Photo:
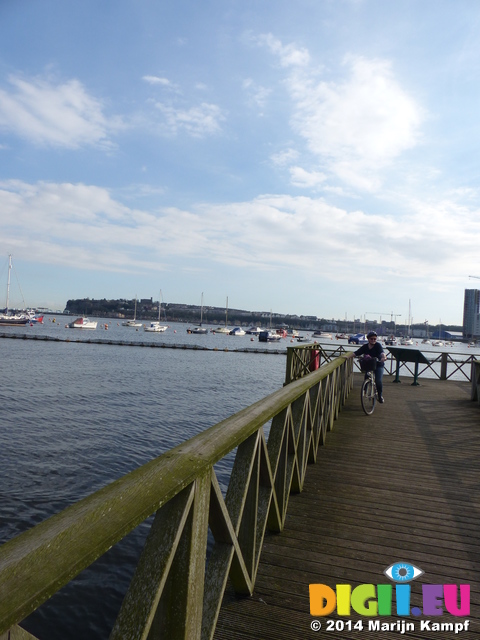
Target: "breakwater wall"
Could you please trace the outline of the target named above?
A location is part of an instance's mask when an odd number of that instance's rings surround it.
[[[254,353],[261,354],[286,355],[286,349],[270,349],[239,347],[241,348],[215,347],[195,344],[167,343],[139,341],[130,341],[111,339],[90,338],[86,339],[78,339],[64,338],[56,336],[19,334],[11,333],[0,333],[0,338],[22,340],[31,340],[70,343],[91,344],[151,348],[175,349],[226,352],[241,353]]]

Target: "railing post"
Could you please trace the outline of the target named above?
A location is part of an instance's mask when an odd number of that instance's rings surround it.
[[[480,403],[480,393],[479,395],[480,387],[480,361],[472,360],[471,379],[471,400],[476,401]]]
[[[447,380],[447,368],[448,354],[444,352],[444,353],[441,354],[441,365],[440,380]]]
[[[292,365],[293,361],[294,349],[290,348],[287,347],[286,373],[285,378],[285,385],[290,383],[292,380]]]

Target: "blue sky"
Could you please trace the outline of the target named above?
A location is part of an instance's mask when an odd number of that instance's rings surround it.
[[[83,0],[75,3],[53,0],[0,0],[0,291],[6,286],[8,253],[14,257],[11,303],[63,308],[68,298],[157,298],[161,289],[164,301],[199,304],[203,291],[205,304],[238,308],[338,318],[397,314],[403,323],[410,307],[414,322],[462,323],[464,289],[480,287],[469,275],[480,275],[479,154],[480,118],[480,3],[463,0],[295,0],[218,0],[162,2],[155,0]]]

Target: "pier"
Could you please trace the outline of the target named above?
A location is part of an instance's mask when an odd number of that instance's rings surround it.
[[[421,584],[469,584],[472,602],[468,616],[431,616],[432,622],[464,622],[467,617],[474,638],[480,634],[479,580],[480,476],[480,408],[478,401],[478,365],[473,362],[473,381],[422,379],[417,387],[405,376],[396,385],[390,376],[384,378],[385,405],[378,405],[373,416],[364,416],[359,403],[360,374],[354,374],[352,354],[343,354],[326,363],[315,362],[315,345],[287,357],[286,386],[86,498],[0,547],[0,640],[34,637],[21,629],[22,620],[149,516],[156,515],[130,588],[112,630],[111,639],[166,638],[235,640],[248,639],[357,638],[398,637],[369,628],[368,619],[353,612],[350,617],[330,615],[333,633],[329,634],[326,620],[310,615],[309,584],[381,585],[389,582],[383,571],[396,560],[410,563],[424,572],[412,585],[412,607],[421,607]],[[213,466],[235,448],[236,456],[227,491],[219,486]],[[415,626],[401,634],[412,638],[452,638],[452,632],[420,629],[422,617],[402,618]],[[392,615],[376,618],[384,624],[398,622],[394,600]],[[348,629],[347,621],[364,623],[363,630]],[[323,625],[319,634],[310,627],[315,620]]]
[[[342,623],[343,632],[327,633],[325,621],[310,615],[309,584],[323,583],[335,588],[335,584],[377,584],[389,582],[382,571],[398,559],[409,562],[426,572],[419,580],[425,584],[471,584],[470,637],[480,637],[480,407],[470,400],[469,383],[426,380],[414,388],[406,378],[401,385],[388,380],[384,385],[385,405],[377,405],[373,416],[362,414],[359,396],[361,376],[356,374],[354,387],[324,447],[319,450],[316,464],[309,467],[302,492],[291,496],[284,528],[280,535],[268,535],[265,540],[253,596],[241,599],[230,592],[226,594],[214,637],[218,640],[333,638],[399,638],[401,633],[368,633],[368,618],[363,617],[363,631],[351,631]],[[415,624],[415,631],[402,634],[405,638],[454,638],[451,632],[420,632],[420,618],[402,618]],[[352,611],[352,617],[327,616],[332,620],[357,621],[361,618]],[[316,634],[309,628],[315,618],[322,622],[323,630]],[[450,615],[429,619],[438,622],[457,622]],[[420,585],[412,583],[412,593],[420,592]],[[392,622],[401,618],[394,615],[384,621]]]

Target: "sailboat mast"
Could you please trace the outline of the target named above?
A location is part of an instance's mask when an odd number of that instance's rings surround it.
[[[6,307],[6,314],[8,314],[9,301],[10,283],[11,276],[12,262],[12,256],[10,253],[9,256],[8,274],[7,281],[7,286]]]
[[[200,326],[202,326],[203,316],[203,293],[202,291],[201,298],[201,311]]]
[[[228,308],[228,295],[226,298],[226,315],[225,326],[227,329],[227,324]]]

